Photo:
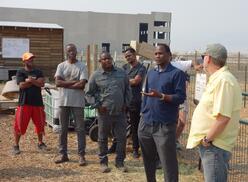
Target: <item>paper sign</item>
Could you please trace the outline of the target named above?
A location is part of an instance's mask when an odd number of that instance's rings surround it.
[[[2,38],[2,57],[5,58],[21,58],[24,52],[29,52],[29,39],[27,38]]]
[[[194,98],[198,101],[200,101],[201,98],[203,93],[205,90],[207,82],[207,78],[206,74],[202,73],[198,73],[196,74],[195,89],[195,96]]]

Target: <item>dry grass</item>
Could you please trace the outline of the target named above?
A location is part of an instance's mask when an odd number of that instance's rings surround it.
[[[37,146],[37,137],[34,133],[33,125],[31,122],[26,134],[21,139],[20,144],[21,154],[17,156],[13,156],[11,152],[14,141],[13,132],[13,123],[14,115],[0,114],[0,182],[28,181],[37,182],[44,181],[48,182],[55,181],[68,181],[107,182],[124,182],[128,181],[133,182],[142,182],[146,181],[142,159],[134,160],[131,155],[131,148],[130,141],[127,147],[127,155],[126,162],[129,172],[124,174],[117,170],[114,166],[114,156],[113,154],[109,156],[110,166],[112,170],[109,174],[102,174],[99,170],[99,164],[97,155],[98,151],[97,143],[92,142],[87,135],[87,142],[86,157],[88,165],[84,167],[78,166],[77,145],[76,134],[72,130],[69,134],[68,139],[68,146],[70,162],[63,164],[56,165],[54,162],[55,158],[58,157],[58,134],[54,133],[50,127],[46,127],[45,143],[48,145],[49,151],[43,153],[38,151]],[[196,169],[195,165],[188,164],[187,160],[183,159],[183,155],[179,155],[180,162],[179,166],[180,170],[180,181],[185,182],[198,182],[203,181],[201,172]],[[163,174],[162,170],[157,170],[157,177],[158,181],[163,181]],[[0,84],[0,91],[4,85]]]
[[[58,145],[58,135],[52,132],[51,127],[46,127],[46,132],[45,141],[49,148],[49,151],[42,153],[37,150],[37,138],[33,131],[33,125],[31,123],[25,136],[21,139],[20,146],[22,153],[17,156],[12,156],[11,151],[13,143],[12,127],[13,115],[5,115],[1,114],[0,117],[1,122],[0,127],[0,181],[81,181],[94,182],[98,181],[105,182],[123,181],[141,182],[145,181],[145,177],[142,159],[135,160],[131,157],[130,150],[131,145],[127,145],[127,157],[126,162],[129,172],[125,174],[118,171],[114,166],[114,155],[110,155],[110,166],[112,169],[111,173],[105,174],[99,173],[99,166],[97,154],[98,151],[96,143],[91,142],[87,136],[87,144],[86,157],[89,164],[85,167],[80,167],[78,164],[77,147],[76,136],[74,132],[70,132],[68,137],[69,141],[69,152],[70,162],[57,165],[53,162],[58,155],[57,143]],[[180,181],[184,182],[191,181],[202,181],[201,173],[191,166],[182,161],[180,164]],[[157,175],[158,181],[163,181],[163,175],[161,170],[158,170]]]
[[[26,134],[21,140],[20,145],[22,152],[20,155],[16,156],[11,155],[12,146],[14,142],[12,126],[14,115],[0,114],[0,181],[48,181],[67,181],[108,182],[116,181],[120,182],[124,181],[137,182],[141,182],[146,181],[142,159],[134,160],[131,155],[131,145],[127,145],[127,153],[126,164],[129,170],[129,173],[124,174],[114,168],[114,155],[110,155],[110,166],[113,170],[107,174],[102,174],[99,170],[99,166],[97,154],[98,150],[97,143],[92,142],[87,135],[87,142],[86,157],[88,164],[85,168],[78,165],[77,146],[76,134],[73,131],[69,133],[68,139],[69,146],[68,144],[70,162],[57,165],[53,162],[58,155],[58,135],[52,132],[51,127],[46,127],[45,141],[49,148],[49,151],[42,153],[37,150],[37,138],[34,132],[32,123],[31,122]],[[203,181],[202,173],[197,170],[197,153],[195,156],[185,149],[179,153],[179,167],[180,175],[179,177],[181,182],[199,182]],[[163,181],[163,174],[162,170],[157,170],[157,177],[158,181]],[[247,109],[243,107],[241,114],[241,118],[247,118],[248,114]],[[182,138],[184,145],[187,137],[185,132],[189,132],[187,127]],[[3,84],[0,84],[0,91],[3,86]],[[194,107],[193,105],[191,108],[191,114]]]

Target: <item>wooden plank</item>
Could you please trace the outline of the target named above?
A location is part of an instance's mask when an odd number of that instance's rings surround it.
[[[13,100],[8,101],[10,100],[1,100],[0,103],[0,109],[2,110],[7,109],[14,108],[18,105],[18,101],[16,100],[13,101]]]
[[[49,29],[27,28],[21,28],[17,27],[16,29],[12,27],[4,27],[4,29],[0,29],[0,33],[1,37],[14,37],[29,38],[30,40],[30,52],[34,53],[36,57],[35,61],[35,65],[39,68],[44,69],[47,75],[51,76],[53,79],[53,75],[56,70],[57,66],[63,59],[63,30],[59,29]],[[1,65],[18,69],[20,67],[24,67],[20,58],[4,59],[0,57],[0,65]],[[1,47],[1,40],[0,42],[0,49]]]
[[[130,46],[135,49],[137,54],[152,60],[154,59],[154,54],[155,48],[154,46],[144,42],[140,43],[139,43],[136,41],[131,41]]]

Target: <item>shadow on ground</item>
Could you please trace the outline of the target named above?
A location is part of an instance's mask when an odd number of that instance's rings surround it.
[[[24,178],[29,177],[41,177],[46,179],[60,177],[63,175],[68,176],[78,175],[80,173],[69,169],[48,169],[37,167],[30,166],[30,167],[17,168],[13,168],[1,169],[0,172],[0,178],[3,179],[10,179],[16,177]]]

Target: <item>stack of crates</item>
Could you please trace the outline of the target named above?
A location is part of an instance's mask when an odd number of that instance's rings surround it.
[[[47,91],[43,100],[46,116],[46,120],[47,124],[53,127],[56,124],[58,124],[54,122],[59,119],[59,92],[56,90],[50,90],[51,96]]]
[[[55,125],[59,125],[58,120],[59,122],[59,92],[56,90],[50,90],[51,94],[51,96],[47,91],[43,100],[46,116],[46,120],[47,124],[54,128]],[[90,109],[90,106],[86,106],[82,112],[84,112],[84,118],[87,119],[94,119],[96,116],[96,110],[94,109]],[[70,128],[74,128],[74,122],[72,114],[71,113],[69,125],[68,127]]]
[[[96,117],[96,110],[95,109],[91,109],[90,106],[85,106],[84,111],[84,118],[87,119],[91,119]]]

